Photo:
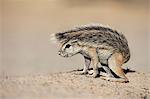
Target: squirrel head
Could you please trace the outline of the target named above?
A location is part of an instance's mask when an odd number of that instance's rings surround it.
[[[77,44],[77,40],[71,40],[67,42],[62,44],[62,45],[59,51],[59,55],[65,57],[70,57],[74,55],[79,53],[81,50],[81,49],[78,43]]]

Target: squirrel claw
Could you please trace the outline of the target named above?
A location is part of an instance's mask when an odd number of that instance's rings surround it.
[[[89,73],[87,71],[83,71],[78,74],[80,75],[85,75]]]

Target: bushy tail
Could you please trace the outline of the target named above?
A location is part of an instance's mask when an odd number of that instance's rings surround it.
[[[57,34],[53,33],[51,34],[50,35],[50,42],[55,43],[59,42],[58,41],[55,35]]]
[[[52,40],[55,40],[57,42],[62,43],[66,42],[71,39],[73,35],[70,35],[72,34],[65,32],[60,33],[52,34]]]

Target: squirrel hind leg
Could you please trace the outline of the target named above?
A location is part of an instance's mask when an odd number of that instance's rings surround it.
[[[112,77],[108,78],[108,80],[118,82],[129,82],[127,77],[126,77],[124,72],[122,68],[121,67],[123,64],[123,58],[122,54],[118,53],[114,53],[108,60],[108,65],[109,67],[113,72],[114,73],[118,76],[118,78]]]
[[[122,78],[109,77],[103,77],[105,76],[101,77],[101,79],[114,82],[126,83],[129,82],[129,81]]]

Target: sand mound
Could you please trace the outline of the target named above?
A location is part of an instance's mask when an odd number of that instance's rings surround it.
[[[128,73],[126,74],[130,81],[129,83],[125,83],[111,82],[104,80],[103,81],[100,77],[96,78],[91,78],[90,75],[78,75],[76,74],[80,71],[73,71],[69,72],[64,72],[51,74],[39,75],[18,76],[8,77],[7,76],[2,78],[1,76],[0,81],[0,99],[150,99],[150,73],[140,73],[136,72]]]

